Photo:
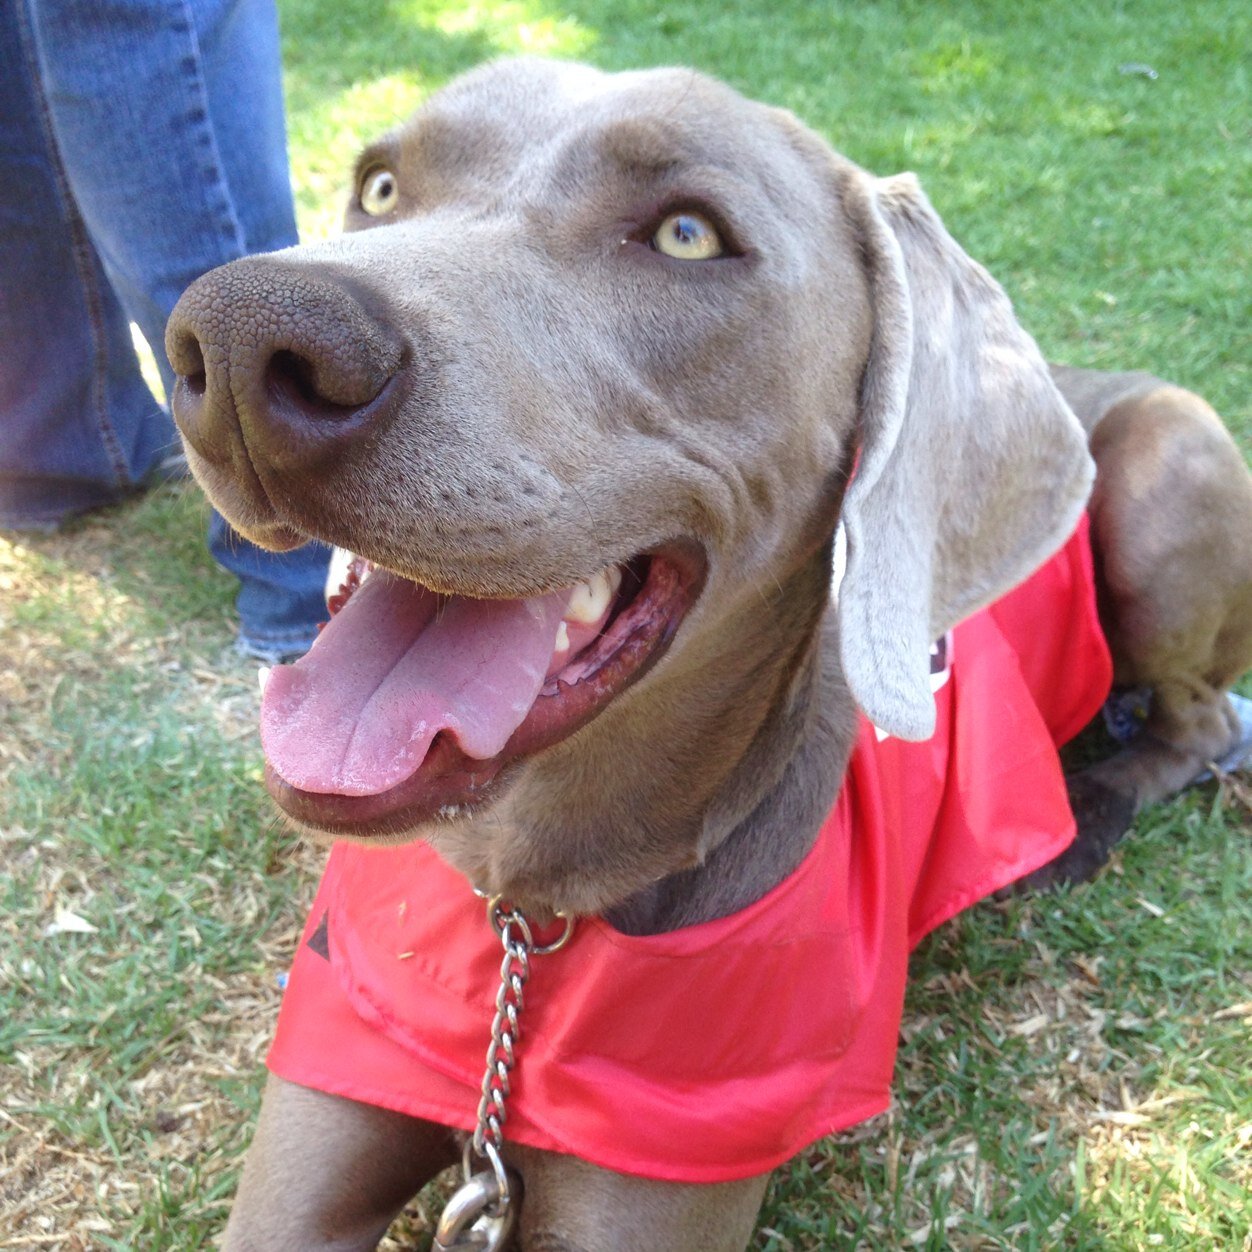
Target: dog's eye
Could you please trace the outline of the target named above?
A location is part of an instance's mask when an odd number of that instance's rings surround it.
[[[359,199],[363,211],[372,216],[382,216],[391,212],[396,206],[399,196],[398,182],[393,172],[385,167],[374,167],[366,173],[362,181]]]
[[[652,246],[658,251],[675,259],[694,261],[712,259],[723,255],[725,248],[717,229],[704,217],[694,212],[679,212],[667,216],[652,237]]]

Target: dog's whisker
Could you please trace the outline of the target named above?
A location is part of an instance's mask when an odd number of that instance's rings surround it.
[[[598,556],[598,565],[602,567],[610,564],[612,559],[609,555],[606,547],[600,537],[597,519],[585,495],[576,483],[564,484],[575,493],[587,514],[589,533]]]

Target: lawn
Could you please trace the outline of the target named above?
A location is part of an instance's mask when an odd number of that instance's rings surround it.
[[[231,585],[204,554],[205,506],[193,486],[168,488],[50,538],[0,544],[0,1249],[191,1249],[210,1247],[225,1215],[259,1088],[260,1060],[319,859],[274,820],[260,783],[254,674],[232,651]],[[881,174],[913,168],[952,231],[1004,284],[1048,356],[1094,367],[1145,367],[1206,393],[1252,452],[1249,256],[1252,207],[1251,12],[1245,2],[997,3],[643,3],[639,0],[282,0],[293,168],[303,231],[311,238],[333,232],[355,148],[457,72],[504,52],[586,58],[607,68],[688,62],[800,114],[850,157]],[[1252,778],[1245,772],[1146,813],[1099,882],[1067,894],[978,907],[932,937],[915,958],[893,1111],[853,1132],[816,1145],[774,1179],[754,1249],[1252,1249]],[[393,1232],[389,1248],[427,1248],[426,1199]]]

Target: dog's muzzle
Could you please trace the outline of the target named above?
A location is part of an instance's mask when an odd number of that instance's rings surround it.
[[[186,291],[171,314],[166,340],[167,352],[178,378],[171,407],[193,456],[193,467],[221,475],[263,512],[263,500],[290,491],[294,484],[350,453],[364,439],[375,440],[389,421],[404,353],[396,334],[335,276],[322,277],[314,267],[293,267],[273,257],[245,258],[203,276]]]

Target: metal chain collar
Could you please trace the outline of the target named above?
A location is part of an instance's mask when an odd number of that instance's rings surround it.
[[[517,1179],[503,1162],[504,1128],[507,1118],[506,1105],[520,1037],[519,1020],[532,957],[553,953],[565,946],[574,931],[574,919],[562,914],[563,930],[550,944],[538,944],[525,914],[496,896],[487,900],[487,917],[503,945],[500,980],[477,1113],[477,1127],[465,1144],[462,1161],[464,1181],[446,1205],[437,1226],[432,1252],[495,1252],[504,1247],[515,1223]],[[473,1170],[475,1157],[490,1168]]]

